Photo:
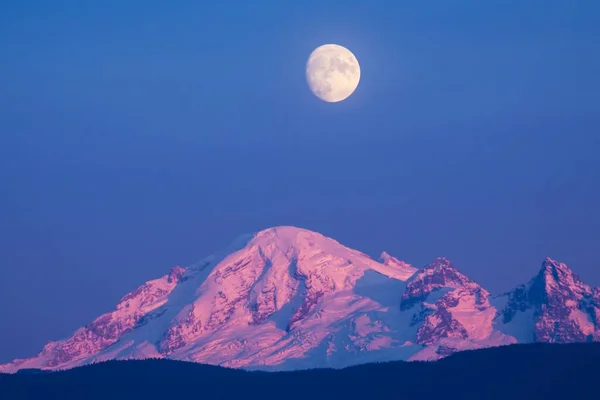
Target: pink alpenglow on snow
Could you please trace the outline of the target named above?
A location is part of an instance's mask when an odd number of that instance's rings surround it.
[[[458,351],[521,342],[576,342],[600,340],[600,291],[585,284],[565,265],[547,258],[538,275],[528,283],[500,296],[493,296],[458,270],[449,260],[440,257],[420,270],[383,252],[378,261],[318,233],[298,228],[283,226],[240,237],[223,253],[214,255],[186,268],[174,267],[163,277],[149,281],[121,299],[115,308],[78,330],[68,339],[48,343],[38,355],[0,366],[0,372],[13,372],[25,368],[64,369],[110,359],[166,358],[248,369],[285,370],[321,367],[337,368],[369,362],[399,360],[435,360]]]

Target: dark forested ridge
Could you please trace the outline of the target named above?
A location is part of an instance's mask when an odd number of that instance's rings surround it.
[[[412,396],[421,400],[434,399],[551,399],[600,398],[598,383],[600,375],[600,343],[558,345],[550,344],[517,345],[462,352],[436,362],[396,362],[362,365],[339,370],[326,369],[277,373],[251,372],[169,360],[111,361],[60,372],[47,373],[23,372],[11,375],[0,375],[0,399],[59,399],[63,400],[98,399],[163,399],[186,398],[217,399],[304,399],[309,400],[330,399],[398,399]]]

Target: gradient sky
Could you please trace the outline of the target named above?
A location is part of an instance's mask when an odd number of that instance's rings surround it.
[[[439,255],[450,257],[461,270],[493,292],[507,290],[535,275],[545,255],[564,261],[591,284],[600,285],[600,51],[600,2],[591,0],[323,1],[34,1],[7,0],[0,3],[0,315],[0,362],[37,353],[48,340],[62,338],[113,307],[123,295],[147,280],[163,275],[174,264],[188,265],[223,247],[240,234],[276,225],[294,225],[315,230],[376,257],[383,250],[420,267]],[[326,42],[347,46],[361,62],[362,80],[355,94],[342,103],[326,104],[309,93],[303,70],[310,51]]]

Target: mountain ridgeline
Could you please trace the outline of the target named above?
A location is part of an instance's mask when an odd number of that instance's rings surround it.
[[[536,277],[504,294],[494,295],[460,272],[448,259],[439,258],[420,270],[384,252],[378,261],[318,233],[292,227],[276,227],[239,238],[226,250],[188,267],[174,267],[163,277],[149,281],[122,298],[115,308],[77,331],[67,339],[48,343],[37,356],[0,365],[0,372],[15,372],[22,369],[62,370],[108,360],[161,359],[181,360],[248,370],[283,371],[317,368],[342,368],[359,364],[400,360],[438,360],[461,351],[521,343],[575,343],[600,341],[600,290],[583,283],[565,264],[546,258]]]

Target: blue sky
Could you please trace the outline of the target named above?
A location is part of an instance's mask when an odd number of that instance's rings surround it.
[[[31,355],[50,339],[60,339],[116,304],[120,297],[145,281],[162,275],[174,264],[189,264],[222,247],[240,234],[276,225],[294,225],[318,231],[374,256],[384,250],[419,267],[437,256],[449,256],[461,270],[494,292],[530,279],[547,255],[566,262],[591,284],[600,284],[598,250],[600,243],[600,168],[597,155],[600,148],[600,53],[600,5],[593,1],[315,1],[124,2],[36,1],[3,1],[0,10],[0,289],[2,330],[0,361]],[[317,100],[307,88],[303,70],[310,51],[324,43],[336,43],[352,49],[361,64],[362,78],[357,91],[345,102],[330,104]]]

